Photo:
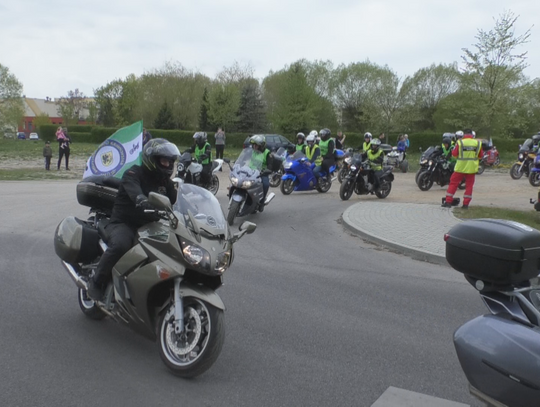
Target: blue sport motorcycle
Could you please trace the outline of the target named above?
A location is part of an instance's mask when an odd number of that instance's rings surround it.
[[[289,195],[294,191],[307,191],[315,189],[319,192],[324,193],[330,190],[334,178],[335,165],[331,167],[329,176],[325,172],[321,172],[321,176],[317,179],[313,173],[316,164],[310,162],[302,151],[296,151],[292,156],[288,156],[284,164],[284,169],[285,173],[282,177],[282,181],[280,187],[281,192],[285,195]],[[336,157],[344,154],[342,150],[336,150]]]

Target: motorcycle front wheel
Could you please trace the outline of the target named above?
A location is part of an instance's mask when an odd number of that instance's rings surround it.
[[[390,194],[392,186],[392,183],[387,181],[383,181],[379,189],[375,191],[375,195],[380,199],[384,199],[385,198]]]
[[[428,191],[432,186],[433,185],[433,181],[431,175],[428,171],[423,171],[425,172],[420,173],[418,177],[417,184],[420,190],[424,191]]]
[[[510,170],[510,175],[512,179],[516,180],[520,179],[523,175],[523,172],[519,171],[519,169],[521,166],[521,164],[520,163],[517,163],[513,164]]]
[[[477,174],[480,175],[484,172],[485,169],[485,165],[482,161],[479,165]]]
[[[415,181],[417,184],[418,186],[418,179],[420,175],[423,171],[423,168],[422,168],[418,169],[418,170],[415,176]]]
[[[532,186],[537,187],[539,187],[540,185],[540,172],[535,172],[531,171],[529,177],[529,182]]]
[[[276,187],[280,186],[282,180],[281,179],[282,176],[281,172],[275,172],[271,174],[269,178],[269,183],[271,187]]]
[[[345,178],[343,183],[341,185],[339,194],[341,199],[345,201],[349,199],[354,191],[354,181],[350,178]]]
[[[219,189],[219,179],[217,175],[215,174],[212,175],[211,183],[208,188],[210,192],[214,195],[216,195]]]
[[[280,188],[281,192],[285,195],[288,195],[292,193],[294,189],[294,181],[291,179],[286,179],[281,183]]]
[[[339,183],[341,184],[347,173],[347,169],[344,167],[342,167],[338,172],[337,178]]]
[[[184,311],[184,321],[183,332],[176,334],[174,327],[174,303],[170,304],[162,314],[158,323],[158,343],[160,356],[165,365],[176,375],[186,378],[196,377],[208,370],[217,359],[221,351],[225,339],[224,324],[224,315],[223,311],[198,298],[187,297],[183,299]]]
[[[233,200],[230,205],[229,210],[227,216],[227,221],[230,226],[232,226],[240,208],[241,203]]]

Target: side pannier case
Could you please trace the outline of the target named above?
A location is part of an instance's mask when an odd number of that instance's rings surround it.
[[[540,231],[519,223],[511,221],[492,219],[480,219],[463,222],[455,226],[445,235],[446,245],[446,258],[450,266],[469,277],[491,284],[505,286],[518,285],[538,276],[540,267]]]
[[[99,241],[99,236],[97,230],[85,222],[75,217],[71,216],[64,219],[58,226],[55,232],[54,242],[55,252],[60,258],[68,263],[72,264],[84,262],[89,262],[93,260],[100,254]]]

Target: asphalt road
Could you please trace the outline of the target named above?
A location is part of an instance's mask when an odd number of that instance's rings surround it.
[[[452,332],[464,322],[485,311],[479,297],[458,273],[449,268],[416,261],[366,243],[345,230],[340,223],[340,214],[354,201],[342,202],[337,195],[337,183],[328,194],[298,193],[285,197],[276,189],[277,196],[264,213],[247,218],[257,223],[257,230],[237,243],[235,263],[225,274],[225,285],[218,292],[227,306],[225,344],[218,360],[207,373],[193,380],[182,380],[170,374],[159,358],[157,345],[110,320],[98,322],[85,318],[78,308],[76,289],[54,253],[52,238],[56,226],[67,214],[85,218],[87,210],[76,203],[74,182],[42,182],[0,182],[0,362],[0,406],[185,406],[371,406],[388,387],[392,386],[473,405],[452,344]],[[226,204],[223,184],[217,198]]]

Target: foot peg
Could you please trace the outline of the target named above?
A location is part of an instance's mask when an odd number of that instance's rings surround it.
[[[271,192],[266,198],[264,202],[264,205],[268,205],[272,200],[275,196],[275,193]]]

